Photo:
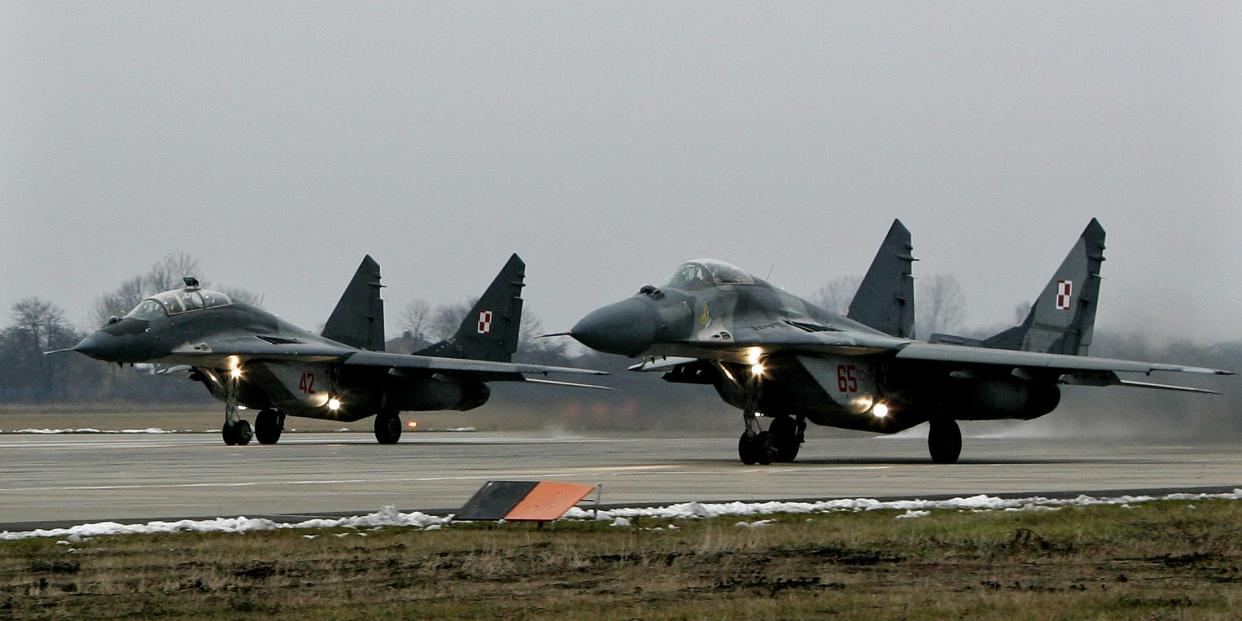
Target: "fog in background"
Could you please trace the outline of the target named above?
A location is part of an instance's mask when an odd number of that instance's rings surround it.
[[[1118,336],[1092,353],[1133,351],[1135,334],[1158,350],[1184,340],[1202,348],[1241,340],[1242,216],[1242,5],[1235,2],[1046,4],[906,3],[81,3],[4,1],[0,11],[0,310],[32,295],[55,302],[78,328],[93,328],[98,299],[169,252],[192,254],[216,284],[261,295],[267,308],[306,328],[322,324],[364,253],[383,265],[391,335],[399,333],[396,312],[411,299],[450,304],[479,293],[513,250],[528,262],[526,300],[549,331],[566,329],[591,309],[663,280],[685,259],[707,256],[728,260],[807,297],[834,278],[863,273],[894,216],[914,232],[916,275],[950,274],[960,282],[967,307],[962,327],[981,329],[1013,324],[1015,306],[1031,301],[1092,215],[1109,231],[1097,329]],[[708,391],[692,403],[736,417]]]

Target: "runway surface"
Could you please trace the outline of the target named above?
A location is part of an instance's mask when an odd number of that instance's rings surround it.
[[[808,439],[796,464],[745,466],[736,461],[736,437],[557,437],[527,433],[408,433],[397,446],[378,446],[370,433],[287,434],[277,446],[227,447],[216,434],[124,435],[0,435],[0,531],[33,522],[81,523],[91,521],[191,517],[367,513],[391,504],[407,511],[458,508],[485,480],[546,479],[603,484],[603,503],[668,503],[695,500],[756,500],[801,498],[926,496],[1216,487],[1242,487],[1242,452],[1234,447],[1136,443],[1101,439],[1090,440],[966,438],[961,463],[935,466],[928,461],[924,439],[915,438]]]

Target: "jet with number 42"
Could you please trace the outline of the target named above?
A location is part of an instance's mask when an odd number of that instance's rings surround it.
[[[143,301],[124,317],[113,317],[107,325],[68,350],[113,363],[153,363],[168,365],[162,372],[184,372],[225,403],[224,443],[244,446],[255,436],[261,444],[275,444],[280,438],[287,415],[350,422],[373,416],[375,436],[380,444],[396,444],[402,434],[401,411],[470,410],[486,403],[490,395],[488,381],[514,381],[594,388],[600,387],[535,378],[553,373],[604,375],[599,371],[509,362],[518,342],[525,265],[516,254],[511,257],[452,337],[413,354],[384,353],[384,316],[379,265],[369,256],[365,257],[319,335],[301,329],[261,309],[199,286],[198,280],[187,276],[184,289],[163,292]],[[238,415],[241,407],[258,410],[254,427]]]
[[[1208,393],[1214,391],[1125,379],[1121,375],[1172,372],[1233,375],[1226,370],[1088,357],[1098,301],[1105,232],[1094,218],[1036,299],[1024,323],[983,340],[936,334],[926,342],[914,340],[913,248],[909,231],[898,220],[893,223],[843,318],[726,263],[710,259],[682,264],[664,287],[643,286],[634,297],[594,310],[565,334],[598,351],[646,359],[630,370],[661,372],[667,382],[713,385],[725,402],[742,410],[745,428],[737,445],[740,458],[745,464],[794,461],[802,444],[807,423],[888,434],[929,422],[928,448],[934,463],[956,463],[962,444],[958,420],[1034,419],[1055,410],[1060,401],[1062,385],[1126,386]],[[771,421],[765,430],[759,415]]]

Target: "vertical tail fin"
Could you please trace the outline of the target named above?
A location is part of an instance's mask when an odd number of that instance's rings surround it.
[[[862,281],[849,307],[847,317],[893,336],[908,338],[914,338],[914,285],[912,271],[913,262],[911,237],[910,233],[899,220],[895,219]]]
[[[381,283],[380,266],[367,254],[358,268],[325,325],[322,336],[347,345],[373,351],[383,351],[385,347],[383,301],[380,296]]]
[[[460,327],[452,337],[415,353],[421,355],[508,362],[517,348],[522,308],[521,290],[524,286],[525,263],[514,253],[464,319]]]
[[[1086,355],[1091,344],[1100,284],[1100,270],[1103,260],[1105,232],[1099,221],[1093,218],[1056,272],[1042,290],[1023,323],[987,339],[983,343],[986,347],[1073,355]]]

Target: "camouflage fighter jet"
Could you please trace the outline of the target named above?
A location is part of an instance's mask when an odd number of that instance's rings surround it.
[[[591,348],[607,353],[646,358],[630,370],[662,372],[665,381],[713,385],[725,402],[742,410],[745,429],[739,440],[739,456],[745,464],[794,461],[804,438],[806,423],[891,434],[928,421],[928,448],[935,463],[955,463],[962,447],[958,420],[1034,419],[1050,412],[1059,404],[1061,384],[1097,386],[1118,385],[1209,393],[1213,391],[1123,379],[1120,373],[1178,372],[1231,375],[1229,371],[1176,365],[1087,357],[1096,313],[1104,246],[1104,230],[1094,218],[1037,298],[1024,323],[982,341],[935,334],[926,343],[914,340],[914,295],[910,233],[895,220],[843,318],[726,263],[707,259],[683,263],[664,287],[644,285],[634,297],[594,310],[566,333]],[[765,431],[760,425],[759,414],[772,421]]]
[[[225,403],[224,442],[229,445],[246,445],[254,435],[263,444],[275,444],[281,436],[286,415],[351,422],[375,415],[374,431],[379,444],[396,444],[402,434],[401,411],[470,410],[482,405],[490,398],[489,381],[518,381],[582,387],[597,387],[528,377],[553,373],[605,374],[597,371],[509,362],[518,340],[525,266],[516,254],[511,257],[452,337],[413,354],[384,353],[384,306],[380,294],[380,266],[369,256],[365,257],[319,335],[301,329],[257,307],[231,299],[227,294],[201,288],[195,278],[186,277],[184,289],[163,292],[143,301],[124,317],[112,317],[108,324],[69,350],[112,363],[155,363],[169,365],[163,372],[183,371]],[[237,414],[243,407],[258,410],[254,428]]]

